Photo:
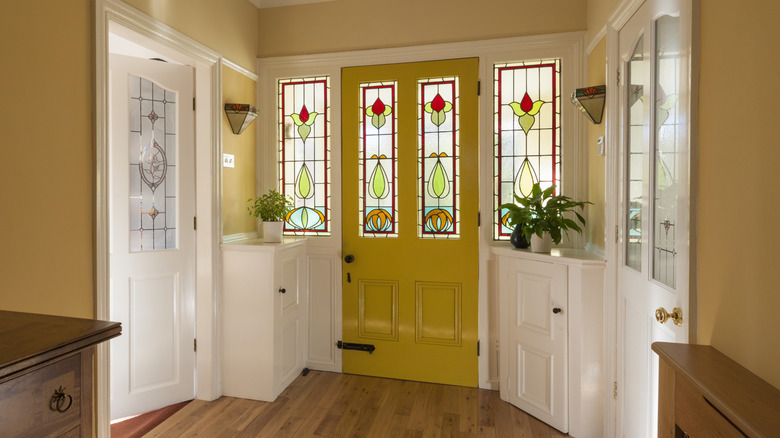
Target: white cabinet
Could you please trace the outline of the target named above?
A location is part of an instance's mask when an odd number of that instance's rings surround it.
[[[502,247],[493,249],[498,265],[499,307],[499,361],[501,398],[556,428],[578,438],[603,437],[603,378],[604,261],[581,250],[553,250],[551,254],[539,254]]]
[[[266,401],[272,401],[297,377],[304,367],[304,354],[307,338],[306,319],[306,249],[304,240],[280,244],[264,244],[260,239],[222,244],[223,279],[222,322],[222,395]]]

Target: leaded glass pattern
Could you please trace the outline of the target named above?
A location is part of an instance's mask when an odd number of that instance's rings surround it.
[[[675,263],[676,259],[675,236],[677,213],[679,169],[678,118],[678,97],[680,69],[679,36],[679,17],[663,16],[656,21],[656,93],[654,107],[656,133],[654,142],[655,166],[653,190],[654,201],[653,216],[654,231],[653,264],[653,278],[670,287],[675,287]]]
[[[329,77],[305,78],[283,79],[278,81],[279,159],[279,183],[283,194],[293,199],[294,205],[292,210],[285,216],[284,235],[314,235],[325,236],[330,235],[330,136]]]
[[[418,237],[429,238],[459,238],[459,94],[458,77],[418,80],[418,215]]]
[[[398,237],[398,233],[397,152],[397,82],[392,82],[360,83],[359,136],[359,184],[360,190],[359,217],[360,237]]]
[[[133,252],[173,249],[177,248],[176,217],[177,207],[176,167],[177,139],[177,93],[166,89],[151,81],[141,77],[129,75],[129,249]]]
[[[643,195],[644,170],[643,166],[645,154],[647,149],[647,122],[645,89],[644,85],[647,80],[645,76],[647,61],[644,57],[644,45],[643,38],[639,38],[626,69],[628,82],[627,97],[627,123],[626,154],[625,221],[625,229],[628,233],[625,237],[625,265],[638,271],[642,270],[642,247],[644,238],[642,224],[645,206]]]
[[[561,160],[560,139],[561,103],[561,63],[559,59],[552,59],[494,65],[494,210],[496,214],[494,221],[494,239],[499,240],[508,240],[513,230],[509,225],[507,212],[497,207],[504,203],[514,202],[514,195],[529,196],[533,184],[539,182],[543,189],[555,184],[561,190]]]

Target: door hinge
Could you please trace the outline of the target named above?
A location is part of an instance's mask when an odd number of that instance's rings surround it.
[[[194,230],[197,230],[197,217],[194,217],[193,220],[193,224]]]
[[[617,84],[618,85],[620,85],[620,70],[619,66],[616,70]]]
[[[619,239],[619,226],[616,225],[615,228],[615,243],[618,243]]]
[[[482,212],[478,211],[478,227],[481,227],[481,213]]]
[[[480,342],[478,339],[477,344],[477,355],[479,358],[480,354]]]
[[[192,108],[194,112],[196,109],[196,99],[197,98],[193,97],[193,108]]]
[[[193,343],[194,351],[197,352],[197,339],[194,339]]]
[[[618,391],[618,387],[617,382],[613,382],[613,398],[616,399],[617,399]]]
[[[478,96],[481,95],[481,80],[478,80],[477,93]]]

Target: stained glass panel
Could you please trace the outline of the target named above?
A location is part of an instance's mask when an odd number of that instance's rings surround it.
[[[397,237],[398,216],[397,171],[396,162],[397,146],[396,142],[397,128],[397,82],[360,83],[359,139],[359,179],[360,195],[359,222],[360,228],[359,233],[361,237]]]
[[[654,206],[653,213],[654,235],[653,278],[671,287],[675,287],[675,262],[676,258],[675,239],[677,212],[679,171],[678,166],[679,149],[678,140],[678,82],[680,73],[679,32],[679,17],[663,16],[656,21],[656,73],[655,122],[656,132],[654,146],[655,151]]]
[[[294,200],[294,207],[285,217],[284,235],[330,235],[330,151],[329,144],[330,136],[329,77],[317,77],[312,78],[283,79],[278,82],[279,104],[279,172],[281,192]]]
[[[508,240],[513,230],[509,225],[507,212],[497,207],[503,203],[514,202],[514,195],[527,196],[532,185],[537,182],[544,188],[554,184],[560,189],[561,163],[560,143],[561,73],[560,59],[494,65],[494,210],[496,214],[494,221],[494,238],[498,240]]]
[[[459,238],[459,118],[458,77],[418,80],[418,207],[419,211],[418,226],[418,236],[426,238]]]
[[[131,75],[129,79],[129,215],[129,247],[131,252],[160,250],[177,248],[176,219],[177,206],[176,165],[177,138],[176,134],[177,116],[177,93],[163,88],[148,79]]]
[[[625,202],[626,206],[625,229],[627,233],[625,240],[625,265],[641,272],[642,266],[642,247],[644,238],[642,224],[644,213],[643,184],[644,174],[643,164],[647,146],[647,115],[645,109],[646,60],[643,55],[644,49],[643,37],[639,39],[635,47],[634,52],[626,67],[628,83],[627,104],[628,109],[627,118],[626,182],[625,192],[626,196]]]

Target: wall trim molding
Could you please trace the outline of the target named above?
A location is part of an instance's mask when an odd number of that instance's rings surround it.
[[[588,44],[585,49],[586,56],[589,56],[595,48],[601,41],[602,39],[606,37],[607,31],[607,27],[605,24],[592,38]]]
[[[161,22],[117,0],[96,0],[94,4],[95,96],[94,104],[95,148],[95,317],[106,320],[110,318],[109,284],[110,276],[109,170],[108,41],[109,28],[122,29],[155,46],[154,49],[192,66],[196,71],[195,87],[198,98],[195,115],[196,161],[196,173],[200,176],[196,182],[196,211],[200,224],[196,239],[196,334],[200,341],[196,362],[197,377],[196,386],[198,399],[214,400],[220,396],[219,338],[217,306],[221,282],[219,267],[219,239],[221,235],[221,159],[221,82],[221,55]],[[97,347],[96,436],[110,436],[110,343],[102,343]]]
[[[227,59],[223,58],[222,61],[222,65],[228,67],[239,73],[256,82],[259,80],[259,76],[255,73]]]

